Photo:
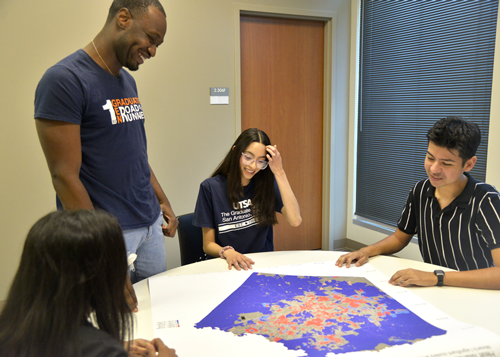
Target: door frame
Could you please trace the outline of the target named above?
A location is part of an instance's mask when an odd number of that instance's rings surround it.
[[[332,123],[335,119],[332,115],[332,109],[335,105],[335,97],[334,69],[337,63],[336,51],[337,43],[337,12],[321,11],[238,3],[234,3],[233,8],[235,71],[235,93],[234,97],[235,109],[235,139],[241,131],[241,66],[240,15],[252,15],[323,21],[325,25],[324,52],[324,77],[323,100],[323,160],[322,189],[322,250],[331,250],[345,246],[346,229],[345,210],[345,203],[341,204],[344,214],[334,215],[330,214],[339,210],[331,204],[339,201],[332,196],[334,190],[331,172],[332,165],[331,144]],[[331,227],[341,227],[334,230]]]

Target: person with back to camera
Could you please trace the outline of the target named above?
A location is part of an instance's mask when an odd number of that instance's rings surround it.
[[[277,223],[276,212],[281,212],[291,226],[298,227],[302,222],[299,205],[290,185],[282,165],[282,159],[276,145],[272,146],[267,134],[260,130],[253,128],[242,132],[211,177],[201,183],[193,219],[193,226],[203,227],[203,250],[210,256],[226,259],[230,270],[233,266],[238,270],[252,268],[254,261],[243,254],[273,250],[273,225]]]
[[[149,341],[141,339],[125,342],[132,334],[132,311],[126,300],[123,287],[128,273],[127,256],[121,228],[117,220],[104,211],[79,210],[75,211],[57,211],[48,214],[35,223],[27,235],[20,263],[9,292],[7,300],[0,314],[0,357],[99,357],[154,356],[175,357],[175,350],[168,348],[159,338]],[[91,324],[91,319],[96,327]]]
[[[410,192],[395,233],[379,242],[354,252],[342,255],[337,261],[335,265],[349,267],[352,262],[361,267],[371,256],[396,253],[408,245],[413,235],[417,233],[420,252],[425,262],[450,268],[458,271],[444,272],[440,270],[429,272],[407,269],[396,272],[390,279],[388,283],[401,286],[415,285],[420,286],[450,286],[489,289],[500,289],[500,196],[497,190],[492,186],[476,180],[468,173],[474,166],[477,160],[476,152],[481,140],[481,134],[478,126],[457,117],[448,117],[438,121],[427,133],[428,147],[425,163],[428,178],[417,183]]]

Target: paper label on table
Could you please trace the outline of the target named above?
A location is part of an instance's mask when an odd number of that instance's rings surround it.
[[[500,336],[481,328],[468,325],[453,319],[420,298],[407,289],[390,285],[387,277],[368,264],[355,269],[337,268],[332,261],[271,268],[256,269],[252,272],[231,272],[151,278],[149,282],[155,335],[163,339],[181,355],[213,354],[228,356],[237,349],[239,356],[367,356],[416,356],[420,357],[473,356],[500,356]],[[157,329],[157,321],[179,320],[181,327],[176,329]],[[221,349],[216,347],[222,345],[228,348]]]
[[[180,326],[180,324],[178,320],[171,320],[169,321],[157,321],[156,324],[156,329],[175,328],[181,327]]]

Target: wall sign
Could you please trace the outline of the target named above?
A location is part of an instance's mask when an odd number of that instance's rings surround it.
[[[229,104],[229,88],[225,87],[211,87],[210,90],[210,104],[215,105],[225,104]]]

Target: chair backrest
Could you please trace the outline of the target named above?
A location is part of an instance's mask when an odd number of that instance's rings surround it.
[[[193,213],[188,213],[177,217],[179,223],[177,227],[180,251],[181,265],[185,265],[208,259],[207,255],[203,252],[203,239],[202,228],[198,227],[192,225]]]

